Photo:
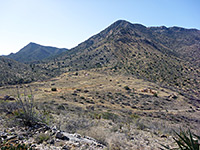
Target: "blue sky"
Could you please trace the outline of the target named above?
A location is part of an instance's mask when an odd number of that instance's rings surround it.
[[[99,32],[117,20],[121,19],[129,21],[133,23],[139,23],[148,26],[165,26],[169,27],[174,26],[178,26],[188,28],[195,28],[200,29],[200,0],[0,0],[0,55],[7,54],[18,51],[30,42],[34,42],[42,45],[59,47],[62,48],[71,48],[86,40],[91,36]]]

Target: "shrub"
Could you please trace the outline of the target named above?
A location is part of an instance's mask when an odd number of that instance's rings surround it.
[[[90,92],[88,90],[84,90],[85,94],[86,93]]]
[[[127,86],[125,86],[124,88],[125,90],[129,90],[131,89]]]
[[[66,109],[65,106],[61,105],[60,105],[56,108],[60,110],[65,110]]]
[[[50,139],[50,135],[49,134],[41,133],[38,135],[37,134],[36,141],[38,144],[45,142],[43,141],[46,141]]]
[[[51,88],[51,91],[57,91],[57,88]]]
[[[103,119],[112,120],[116,120],[118,117],[119,116],[113,113],[107,112],[103,112],[101,115]]]
[[[147,127],[144,123],[144,121],[140,119],[137,119],[136,123],[137,129],[142,130],[146,129]]]
[[[158,94],[156,93],[152,94],[156,97],[158,97]]]
[[[85,99],[85,97],[81,96],[80,99]]]
[[[66,121],[65,119],[65,131],[69,132],[70,133],[74,133],[78,131],[79,130],[88,129],[93,126],[94,126],[94,122],[91,120],[87,118],[77,117],[78,116],[74,116],[70,118],[69,117]]]

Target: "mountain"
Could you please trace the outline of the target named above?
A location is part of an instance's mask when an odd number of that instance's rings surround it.
[[[15,60],[21,62],[27,62],[38,61],[54,56],[62,53],[63,52],[67,51],[67,49],[63,48],[64,49],[56,48],[57,47],[44,46],[34,43],[30,42],[32,43],[30,43],[23,48],[18,52],[14,54],[12,53],[9,55],[7,57]]]
[[[199,76],[200,68],[199,64],[200,52],[200,31],[195,29],[186,29],[178,27],[173,27],[169,28],[165,27],[148,27],[138,24],[133,24],[123,20],[119,20],[98,34],[93,36],[76,47],[66,52],[66,54],[58,57],[53,61],[60,64],[61,70],[66,71],[66,69],[71,70],[97,69],[102,69],[108,71],[131,74],[140,78],[151,81],[160,83],[169,86],[179,87],[182,89],[190,90],[189,86],[198,88],[199,84]],[[52,60],[48,66],[52,68]]]
[[[46,77],[58,76],[62,73],[69,71],[88,70],[92,69],[98,71],[114,74],[120,73],[121,74],[128,74],[138,78],[158,83],[164,86],[178,88],[182,91],[194,95],[198,95],[199,91],[200,75],[199,77],[200,69],[200,65],[199,61],[200,55],[200,31],[196,29],[187,29],[179,27],[172,27],[168,28],[163,26],[159,27],[146,27],[140,24],[133,24],[127,21],[119,20],[112,24],[104,30],[81,43],[76,47],[69,50],[62,54],[35,65],[36,64],[31,64],[32,70],[37,72],[37,74],[42,74]],[[26,47],[41,47],[32,43],[21,50],[22,52],[25,51]],[[36,52],[31,55],[34,56]]]
[[[97,51],[100,51],[100,53],[104,53],[107,55],[113,53],[112,57],[119,58],[119,60],[131,57],[131,53],[135,58],[135,55],[141,55],[143,56],[148,54],[157,53],[162,54],[167,56],[172,56],[182,60],[189,61],[194,66],[199,65],[200,49],[199,45],[200,39],[200,31],[195,29],[187,29],[176,27],[169,28],[163,27],[152,27],[148,28],[142,25],[138,24],[132,24],[128,22],[123,20],[119,20],[98,34],[90,38],[76,47],[72,49],[66,54],[66,58],[70,57],[69,54],[78,56],[87,54],[87,57],[84,57],[84,60],[91,60],[87,58],[91,56]],[[100,55],[95,55],[96,56],[91,58],[95,59]],[[105,63],[105,61],[98,61],[101,63]],[[110,51],[106,49],[113,49]]]

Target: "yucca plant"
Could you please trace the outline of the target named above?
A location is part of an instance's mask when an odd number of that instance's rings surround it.
[[[176,135],[176,137],[173,137],[173,138],[177,144],[179,146],[176,148],[171,148],[168,146],[162,145],[165,149],[174,150],[200,150],[200,144],[198,140],[200,140],[200,136],[198,136],[194,134],[193,135],[189,129],[187,130],[189,131],[185,131],[181,129],[180,128],[180,133],[177,133],[175,130],[174,132]]]
[[[18,116],[24,121],[22,122],[26,125],[30,125],[34,124],[35,120],[36,122],[34,107],[34,99],[31,88],[29,87],[25,87],[22,95],[20,92],[19,87],[17,87],[17,97],[16,101],[20,108],[22,108],[22,111],[20,111],[20,115]],[[27,93],[27,92],[26,88],[29,88],[30,94],[29,96]]]
[[[33,126],[37,124],[43,124],[45,121],[44,115],[39,112],[38,114],[37,112],[34,100],[34,96],[32,90],[30,86],[26,87],[25,87],[20,91],[19,87],[17,87],[17,95],[16,102],[18,106],[20,109],[17,110],[18,112],[14,114],[17,114],[16,118],[22,119],[22,123],[27,126]]]

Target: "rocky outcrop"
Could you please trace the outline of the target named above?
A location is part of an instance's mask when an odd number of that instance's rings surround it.
[[[0,100],[4,100],[7,101],[5,100],[13,101],[16,99],[12,96],[6,95],[4,96],[0,96]]]
[[[5,131],[0,131],[0,148],[2,148],[6,146],[9,147],[13,146],[24,145],[30,148],[42,150],[56,150],[65,149],[63,150],[77,149],[77,150],[81,149],[100,150],[105,148],[105,145],[100,144],[99,142],[94,139],[90,137],[84,136],[81,135],[76,133],[74,134],[67,133],[56,129],[56,127],[49,127],[45,125],[44,125],[37,127],[36,125],[34,128],[26,127],[15,127],[7,129],[3,130]]]

